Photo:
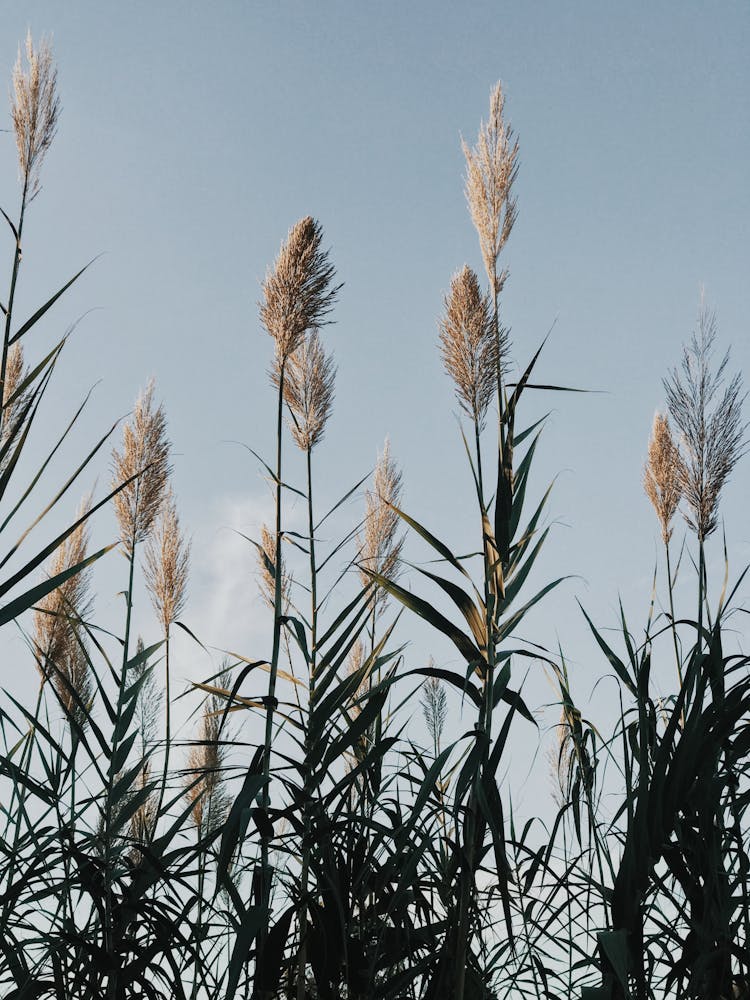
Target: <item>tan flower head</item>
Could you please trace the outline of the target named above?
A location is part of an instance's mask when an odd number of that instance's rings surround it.
[[[489,120],[481,124],[476,146],[472,148],[462,141],[467,169],[465,191],[470,213],[479,237],[480,246],[488,277],[495,294],[499,294],[507,276],[506,272],[498,273],[497,267],[499,255],[511,232],[517,213],[516,201],[511,192],[518,170],[518,144],[514,137],[511,126],[504,121],[504,96],[499,82],[491,92]]]
[[[276,535],[265,525],[261,525],[261,543],[257,550],[258,576],[260,593],[265,604],[272,609],[275,607],[275,578],[276,556]],[[286,609],[289,603],[291,583],[284,570],[284,560],[282,555],[281,565],[282,581],[282,609]]]
[[[80,701],[87,705],[93,692],[81,621],[90,609],[90,568],[86,568],[69,578],[56,589],[38,602],[34,615],[34,645],[38,669],[42,677],[52,683],[65,709],[82,721],[82,712],[72,692],[76,692]],[[56,551],[47,569],[47,578],[52,578],[78,565],[86,559],[89,539],[88,522],[84,522],[69,535]],[[79,507],[77,518],[83,516],[91,506],[88,497]]]
[[[398,574],[400,553],[403,545],[403,537],[398,531],[400,519],[393,506],[400,507],[402,488],[402,476],[395,462],[391,457],[388,439],[376,465],[372,491],[367,491],[365,497],[366,507],[363,530],[358,537],[358,561],[360,565],[360,577],[364,586],[372,582],[366,571],[374,572],[393,581]],[[381,588],[376,588],[375,595],[376,606],[384,604],[387,598]]]
[[[147,542],[145,556],[145,581],[151,597],[153,607],[166,633],[171,625],[179,616],[184,608],[189,572],[191,543],[182,535],[174,497],[171,489],[168,485],[154,529]]]
[[[742,376],[738,373],[726,384],[727,353],[716,368],[712,368],[713,347],[716,335],[716,316],[701,304],[697,333],[693,335],[690,346],[683,348],[683,356],[680,370],[675,369],[664,382],[670,415],[680,432],[683,457],[681,465],[681,490],[688,509],[685,516],[688,523],[702,542],[718,525],[718,509],[721,491],[737,462],[744,452],[746,426],[742,422],[742,406],[744,399]]]
[[[26,38],[25,51],[27,65],[24,69],[20,46],[13,74],[13,87],[11,97],[11,111],[17,145],[20,171],[29,197],[33,197],[39,189],[39,174],[44,157],[55,135],[60,112],[60,105],[56,90],[57,72],[53,62],[50,44],[44,37],[36,50],[29,31]]]
[[[211,694],[205,700],[198,736],[189,752],[185,776],[186,796],[191,806],[191,818],[197,830],[202,834],[211,832],[223,823],[228,809],[228,796],[223,785],[226,767],[226,738],[221,738],[221,722],[225,703],[220,696]],[[225,669],[216,680],[216,687],[229,689],[232,683],[231,670]]]
[[[341,286],[334,286],[335,269],[330,261],[328,252],[322,249],[322,228],[316,220],[308,216],[293,226],[262,286],[263,296],[260,311],[261,320],[267,331],[275,339],[277,357],[285,361],[301,344],[306,333],[323,325]]]
[[[16,437],[19,429],[17,425],[22,416],[29,399],[28,388],[22,392],[18,391],[29,373],[24,361],[24,353],[20,341],[12,345],[8,351],[5,381],[3,387],[3,403],[2,444],[6,443],[10,437]]]
[[[467,265],[453,277],[449,294],[445,299],[444,315],[439,322],[441,349],[445,369],[453,380],[457,397],[462,408],[481,429],[488,408],[497,386],[498,346],[495,337],[491,307],[488,297],[482,293],[477,276]],[[504,368],[508,343],[507,332],[501,329],[500,350],[500,365]]]
[[[292,417],[291,432],[297,446],[304,451],[310,451],[323,437],[326,424],[331,412],[334,396],[336,368],[331,357],[326,355],[321,344],[318,331],[314,330],[305,336],[296,350],[290,355],[286,365],[284,385],[284,398]],[[271,375],[273,384],[278,387],[280,378],[280,360],[276,357]]]
[[[644,470],[643,481],[644,489],[655,510],[661,526],[663,540],[666,544],[670,540],[672,532],[670,525],[681,499],[681,483],[684,475],[684,471],[678,448],[673,439],[667,417],[657,413],[654,418],[653,426],[648,451],[648,458]]]
[[[115,496],[114,503],[122,543],[130,556],[135,545],[148,537],[162,503],[170,471],[169,454],[170,447],[166,434],[166,419],[162,404],[154,410],[153,399],[154,384],[153,379],[137,401],[131,422],[124,426],[122,451],[113,450],[113,486],[117,486],[135,476],[133,480]]]

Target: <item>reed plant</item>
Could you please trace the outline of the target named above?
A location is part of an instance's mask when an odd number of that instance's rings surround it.
[[[38,202],[41,172],[61,118],[51,46],[28,39],[14,72],[11,105],[21,185],[18,215],[3,214],[11,240],[10,287],[4,303],[0,428],[0,624],[17,623],[40,682],[31,707],[8,691],[0,704],[0,995],[7,999],[420,1000],[735,998],[750,995],[749,778],[750,663],[727,623],[740,613],[745,574],[713,558],[722,498],[746,446],[743,379],[714,355],[718,326],[705,306],[680,363],[663,381],[668,411],[654,418],[642,480],[661,542],[643,630],[634,634],[622,609],[616,641],[582,612],[615,691],[616,721],[588,717],[568,654],[517,637],[534,623],[530,614],[566,577],[556,574],[539,584],[551,488],[537,489],[533,474],[545,421],[523,416],[530,394],[566,389],[534,378],[544,345],[511,344],[504,306],[509,241],[517,216],[518,146],[498,84],[474,145],[464,143],[466,197],[484,272],[461,266],[450,280],[438,325],[437,346],[455,397],[473,505],[455,516],[473,527],[475,544],[465,556],[406,509],[404,474],[388,438],[371,471],[332,491],[321,480],[319,457],[335,414],[337,367],[325,335],[342,289],[320,222],[308,215],[292,226],[261,286],[260,325],[270,336],[276,450],[268,463],[254,453],[270,483],[275,519],[250,541],[257,559],[265,648],[223,655],[204,680],[176,693],[177,628],[205,655],[212,655],[188,626],[191,547],[174,497],[166,411],[150,381],[122,425],[103,498],[80,488],[121,421],[100,436],[49,497],[40,498],[48,469],[85,411],[87,396],[48,444],[43,463],[29,474],[20,457],[40,434],[46,394],[72,329],[40,358],[27,357],[25,339],[87,268],[79,270],[22,323],[14,314],[26,213]],[[550,747],[533,765],[551,772],[552,821],[521,815],[506,775],[515,739],[537,731],[551,706]],[[122,622],[106,630],[98,620],[94,564],[117,551],[125,558]],[[522,683],[530,664],[545,670],[556,685],[553,706],[530,705]],[[117,526],[112,543],[90,553],[92,519],[108,506]],[[435,656],[413,650],[408,642],[415,614],[436,640]],[[86,496],[63,530],[48,527],[74,493]],[[174,705],[183,698],[195,708],[187,738]],[[151,618],[135,603],[141,584],[151,600]],[[295,503],[304,509],[304,526],[292,520]]]

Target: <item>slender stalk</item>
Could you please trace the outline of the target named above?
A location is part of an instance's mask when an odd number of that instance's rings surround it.
[[[29,176],[28,171],[24,175],[24,180],[18,226],[16,230],[16,239],[13,264],[5,318],[2,355],[0,362],[0,402],[5,400],[5,386],[13,308],[18,274],[22,255],[21,248],[21,242],[28,194]],[[0,440],[2,437],[5,417],[4,406],[0,406]]]
[[[673,592],[673,585],[669,542],[668,539],[665,543],[667,577],[672,637],[679,683],[679,690],[681,691],[684,683],[683,679],[681,659],[679,651],[679,646],[676,627]],[[685,724],[685,710],[684,705],[681,711],[681,725],[684,730]]]
[[[107,782],[104,827],[105,897],[104,934],[105,952],[110,960],[110,967],[113,971],[107,974],[107,997],[113,1000],[117,997],[117,986],[118,974],[114,956],[114,945],[112,919],[112,880],[111,876],[112,852],[111,822],[112,818],[112,793],[117,776],[110,762]],[[121,717],[123,700],[122,695],[127,683],[127,670],[129,655],[129,645],[132,617],[136,538],[135,526],[137,522],[137,516],[133,520],[134,527],[129,550],[128,588],[126,592],[126,615],[120,683],[114,729],[118,729]],[[137,490],[135,510],[138,511]],[[112,746],[113,754],[116,746]]]
[[[279,368],[275,489],[275,534],[276,538],[274,596],[274,621],[272,654],[270,666],[264,742],[262,808],[267,814],[270,806],[270,759],[273,734],[273,719],[276,702],[275,694],[278,668],[281,634],[282,600],[282,526],[281,493],[284,385],[286,356],[282,356]],[[269,866],[269,837],[264,833],[261,837],[261,876],[260,880],[261,906],[270,918],[270,895],[272,878]],[[263,956],[268,930],[267,918],[262,924],[260,932],[256,973],[262,968]]]
[[[311,609],[311,637],[308,688],[309,695],[308,708],[308,722],[305,735],[304,787],[303,798],[304,822],[299,923],[300,940],[297,975],[297,1000],[305,1000],[306,994],[308,883],[309,877],[311,823],[309,798],[311,794],[309,756],[311,748],[311,723],[315,700],[317,624],[317,575],[315,551],[314,516],[312,475],[311,448],[306,449],[310,577]]]
[[[162,773],[162,777],[158,801],[154,815],[153,827],[151,833],[151,838],[153,839],[161,812],[166,792],[166,786],[169,770],[169,763],[171,743],[171,708],[170,685],[170,630],[167,625],[164,633],[165,647],[165,752]]]

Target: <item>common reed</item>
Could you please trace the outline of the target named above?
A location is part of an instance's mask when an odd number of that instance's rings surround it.
[[[510,125],[504,119],[505,98],[501,84],[497,83],[490,94],[490,110],[487,122],[482,122],[475,147],[469,147],[466,142],[462,143],[467,168],[465,192],[470,213],[479,237],[480,247],[492,294],[496,301],[507,278],[507,272],[498,270],[499,256],[508,239],[517,215],[517,205],[512,189],[518,170],[518,145]]]
[[[327,322],[340,287],[334,283],[336,271],[329,254],[322,246],[323,232],[319,223],[308,215],[293,226],[263,284],[260,311],[261,322],[274,341],[275,360],[270,377],[277,390],[275,489],[275,544],[273,637],[269,673],[263,759],[264,784],[261,799],[261,810],[267,818],[270,803],[270,764],[282,628],[283,578],[281,559],[282,531],[282,464],[283,408],[286,397],[286,369],[291,357],[300,349],[306,350],[305,340]],[[258,902],[264,912],[270,906],[272,875],[269,860],[269,824],[267,821],[261,843]],[[266,975],[265,952],[268,928],[263,924],[260,933],[255,985],[261,998],[269,996],[268,986],[258,986]],[[308,428],[311,435],[307,452],[308,484],[308,509],[312,523],[311,453],[313,438],[320,435],[330,406],[330,399],[317,414],[324,422]],[[315,575],[313,534],[311,526],[310,547],[313,609],[316,603],[314,584]],[[331,378],[320,373],[316,384],[326,392]],[[305,955],[300,960],[300,982],[304,985]],[[298,368],[298,377],[303,377],[303,371]]]
[[[745,448],[745,426],[742,421],[742,405],[744,398],[742,374],[737,373],[726,383],[729,354],[725,355],[716,367],[712,369],[712,359],[717,330],[715,313],[702,304],[699,313],[697,331],[684,349],[680,369],[675,368],[663,382],[670,414],[679,432],[683,458],[680,468],[680,486],[687,508],[685,518],[701,544],[717,527],[721,491]]]
[[[170,447],[166,431],[166,417],[162,404],[155,408],[153,397],[155,384],[152,379],[138,398],[130,421],[124,426],[122,448],[112,452],[113,486],[126,485],[114,496],[114,506],[120,532],[120,539],[126,554],[132,558],[136,545],[149,536],[164,499],[170,471]]]
[[[24,67],[20,45],[17,61],[13,71],[12,117],[18,153],[19,167],[24,189],[32,199],[38,191],[41,165],[56,133],[60,111],[60,103],[57,91],[57,71],[53,61],[51,47],[48,41],[43,38],[35,49],[30,30],[25,41],[26,68]]]
[[[90,569],[83,569],[63,582],[59,587],[40,600],[34,613],[34,646],[37,665],[43,680],[51,682],[66,713],[80,723],[84,721],[86,714],[84,706],[89,704],[93,691],[88,662],[82,647],[84,640],[81,621],[90,610]],[[47,571],[48,578],[53,578],[83,563],[88,555],[89,535],[88,523],[84,521],[59,547],[50,562]],[[77,519],[85,515],[90,508],[90,498],[86,498],[79,509]]]
[[[41,166],[55,135],[60,112],[60,104],[57,92],[57,73],[49,43],[43,39],[36,50],[29,30],[25,45],[27,67],[23,65],[20,46],[12,79],[11,112],[17,148],[22,191],[19,213],[15,226],[6,217],[15,238],[15,244],[8,297],[3,310],[5,317],[2,353],[0,360],[0,398],[4,402],[0,414],[0,441],[4,443],[6,418],[5,404],[13,394],[6,392],[11,334],[17,283],[22,254],[22,240],[27,206],[39,191]]]
[[[324,324],[341,286],[333,284],[335,269],[330,260],[328,252],[322,249],[323,230],[319,223],[309,216],[302,219],[291,228],[275,262],[263,282],[263,298],[260,308],[261,322],[274,340],[277,357],[284,361],[300,347],[306,334]]]
[[[444,301],[444,312],[439,324],[441,349],[444,366],[454,384],[455,393],[461,407],[477,426],[481,433],[487,411],[496,389],[497,355],[493,326],[491,304],[487,295],[482,293],[477,276],[471,268],[464,266],[452,279],[450,291]],[[501,346],[501,364],[507,353],[507,337]]]
[[[277,558],[276,547],[276,537],[266,524],[262,524],[260,533],[261,540],[256,552],[258,584],[261,597],[264,603],[268,608],[273,609],[275,600],[275,578],[277,565],[281,566],[282,586],[282,608],[285,612],[289,604],[292,580],[286,574],[285,563],[282,552]]]
[[[298,347],[288,358],[284,386],[284,399],[291,416],[290,428],[293,439],[301,451],[310,452],[322,439],[333,407],[336,367],[332,358],[324,352],[318,329],[314,329],[303,338]],[[273,384],[278,388],[279,382],[279,360],[277,356],[272,375]]]
[[[171,627],[184,610],[189,573],[191,543],[183,535],[171,486],[167,484],[164,490],[158,515],[153,528],[146,541],[145,556],[145,580],[155,612],[162,626],[165,649],[165,749],[161,789],[156,810],[157,816],[161,809],[167,784],[171,743],[171,674],[170,665],[171,643]]]
[[[386,439],[382,453],[378,456],[373,479],[373,488],[365,492],[365,513],[363,527],[357,538],[359,575],[363,586],[371,585],[373,573],[392,582],[397,579],[400,569],[399,561],[404,542],[403,534],[400,530],[401,521],[395,509],[401,506],[403,488],[401,472],[391,455],[389,439]],[[373,613],[382,610],[389,596],[381,585],[376,585],[372,600]]]
[[[168,484],[164,491],[160,510],[151,533],[146,541],[144,572],[146,585],[149,592],[154,610],[166,635],[172,625],[184,610],[189,574],[191,543],[183,534],[172,488]]]
[[[219,695],[209,694],[204,703],[198,732],[189,750],[184,775],[185,793],[190,809],[190,817],[199,839],[219,828],[226,818],[229,802],[225,785],[227,746],[228,737],[226,732],[222,735],[222,719],[225,702]],[[231,688],[231,671],[225,669],[216,680],[216,685],[221,688]]]
[[[671,523],[679,505],[682,495],[682,485],[685,479],[685,472],[678,447],[673,439],[667,416],[657,413],[654,418],[651,436],[648,447],[648,458],[644,469],[643,480],[644,490],[655,511],[661,527],[662,537],[665,544],[669,543],[672,533]]]
[[[442,739],[448,714],[448,703],[444,684],[437,676],[427,677],[422,685],[420,698],[423,715],[433,746],[433,751],[436,758],[440,755]],[[431,666],[434,667],[434,661],[431,660]]]

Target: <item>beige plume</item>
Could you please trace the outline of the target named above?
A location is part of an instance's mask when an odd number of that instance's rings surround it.
[[[461,406],[481,430],[487,410],[497,387],[498,350],[495,338],[491,305],[487,296],[482,293],[477,276],[471,268],[465,266],[453,277],[449,294],[445,299],[444,313],[439,323],[441,351],[445,369],[454,382],[455,392]],[[501,328],[500,365],[504,367],[508,346],[507,332]]]
[[[317,329],[305,336],[298,347],[289,357],[285,368],[284,399],[292,415],[291,432],[297,446],[304,451],[310,451],[323,437],[326,425],[333,405],[336,368],[331,357],[325,354]],[[280,379],[280,359],[276,357],[271,375],[273,384],[278,387]]]
[[[42,677],[52,683],[66,711],[82,722],[84,714],[73,693],[74,691],[85,706],[91,699],[93,690],[81,621],[90,608],[90,568],[85,568],[67,579],[57,588],[38,602],[34,615],[34,646],[38,669]],[[64,541],[55,552],[47,569],[47,578],[52,578],[78,565],[86,559],[89,539],[88,522],[84,521]],[[78,509],[77,519],[85,515],[90,508],[90,499],[86,498]]]
[[[648,449],[648,458],[644,469],[643,482],[645,492],[653,506],[660,523],[664,542],[669,542],[672,533],[671,522],[677,510],[681,497],[681,482],[684,477],[684,471],[678,448],[673,439],[667,417],[657,413],[654,418],[653,427]]]
[[[14,68],[11,101],[11,111],[18,152],[20,172],[29,197],[33,197],[39,189],[39,174],[44,157],[55,135],[60,112],[60,106],[57,94],[57,74],[49,42],[43,38],[35,50],[30,31],[25,42],[26,67],[24,67],[20,46],[16,64]]]
[[[479,237],[480,246],[489,281],[495,295],[499,294],[507,276],[507,272],[497,273],[498,258],[511,232],[517,213],[516,201],[511,193],[518,169],[518,145],[510,125],[504,122],[504,96],[499,82],[491,91],[489,120],[481,124],[476,146],[472,148],[462,141],[467,170],[465,191],[470,213]]]
[[[130,556],[135,545],[148,537],[161,506],[170,473],[169,443],[166,433],[166,419],[162,404],[154,410],[153,398],[154,384],[153,379],[136,402],[132,420],[124,426],[122,451],[113,450],[113,487],[132,479],[113,499],[122,543]]]
[[[147,541],[145,555],[145,581],[156,613],[163,627],[165,634],[184,609],[188,581],[191,543],[183,537],[172,489],[168,485],[154,529]]]
[[[368,490],[365,495],[366,510],[362,532],[358,536],[358,560],[360,567],[360,577],[364,586],[372,582],[367,571],[376,573],[393,581],[398,574],[400,553],[403,545],[403,537],[398,531],[400,519],[393,507],[401,507],[402,475],[390,454],[390,445],[388,439],[376,465],[372,492]],[[385,603],[386,595],[381,588],[376,588],[375,601],[381,604]]]
[[[290,231],[273,266],[267,274],[262,286],[263,296],[260,313],[262,323],[275,342],[277,358],[285,360],[300,347],[306,333],[323,325],[341,286],[332,286],[336,271],[330,261],[328,252],[321,249],[323,235],[321,225],[309,215],[296,223]]]

